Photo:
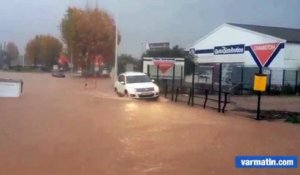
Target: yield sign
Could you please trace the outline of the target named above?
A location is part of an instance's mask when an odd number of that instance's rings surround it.
[[[162,73],[166,73],[175,63],[174,61],[166,60],[154,60],[153,63],[154,61],[154,65],[159,67],[159,69]]]
[[[260,64],[257,66],[263,67],[268,66],[274,57],[275,56],[274,53],[277,49],[279,45],[279,43],[270,43],[266,44],[261,44],[251,45],[251,48],[255,55],[257,64]]]

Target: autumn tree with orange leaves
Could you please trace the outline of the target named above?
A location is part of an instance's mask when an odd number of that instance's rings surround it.
[[[61,25],[61,32],[63,40],[67,47],[67,51],[70,57],[73,57],[73,62],[75,67],[81,67],[86,68],[90,66],[93,62],[96,55],[102,55],[105,63],[112,63],[114,57],[115,39],[115,32],[116,28],[114,19],[106,12],[97,8],[93,9],[88,9],[84,10],[77,8],[72,8],[68,9],[66,14],[62,20]]]
[[[57,64],[57,60],[59,55],[62,51],[62,43],[56,38],[52,36],[48,35],[37,35],[36,37],[28,42],[26,48],[26,57],[32,64],[37,65],[43,65],[49,68],[50,68],[55,64]]]

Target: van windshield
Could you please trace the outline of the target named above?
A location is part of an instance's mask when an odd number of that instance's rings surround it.
[[[137,75],[133,76],[127,76],[127,82],[128,84],[135,83],[140,83],[151,82],[150,78],[148,76],[144,75]]]

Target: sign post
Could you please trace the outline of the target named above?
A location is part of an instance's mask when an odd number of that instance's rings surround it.
[[[262,74],[262,67],[260,67],[259,70],[259,74],[256,74],[254,77],[254,88],[253,86],[254,91],[257,91],[258,93],[257,111],[256,119],[259,120],[260,118],[260,111],[261,97],[261,93],[264,92],[265,92],[266,88],[267,80],[267,76],[264,74]]]
[[[257,64],[259,68],[259,73],[254,75],[254,83],[253,90],[257,92],[258,96],[257,105],[257,112],[256,119],[258,120],[260,119],[260,115],[261,97],[263,91],[264,93],[266,89],[267,79],[267,75],[263,73],[263,67],[268,67],[275,57],[279,51],[279,47],[280,43],[268,43],[264,44],[257,44],[250,46],[250,52],[252,56]]]

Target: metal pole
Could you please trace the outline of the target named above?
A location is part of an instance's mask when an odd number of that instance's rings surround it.
[[[176,101],[177,103],[177,100],[179,92],[179,87],[176,88],[175,103]]]
[[[206,108],[206,106],[208,98],[208,90],[205,90],[205,99],[203,107]]]
[[[222,113],[225,113],[225,109],[227,104],[227,99],[228,93],[226,91],[225,96],[224,103],[222,111]]]
[[[272,81],[271,83],[272,77],[272,70],[270,68],[269,80],[269,84],[268,89],[269,95],[271,92],[271,85]]]
[[[222,63],[220,63],[219,68],[219,86],[218,101],[218,112],[221,112],[221,97],[222,93],[221,95],[222,87]]]
[[[180,87],[182,87],[183,81],[183,66],[181,66],[181,76]]]
[[[244,77],[244,69],[245,68],[241,67],[241,87],[240,91],[241,95],[243,95],[243,91]]]
[[[282,84],[282,88],[284,88],[285,84],[285,75],[286,71],[285,73],[286,70],[283,70],[283,75]]]
[[[188,105],[190,105],[191,97],[191,92],[192,94],[191,88],[189,88],[190,92],[189,93]]]
[[[23,67],[24,69],[25,63],[25,55],[22,56],[23,60],[22,61]]]
[[[258,91],[258,96],[257,109],[257,113],[256,120],[259,120],[260,118],[260,111],[261,97],[261,91]],[[260,65],[259,70],[259,74],[262,74],[262,68]]]
[[[157,84],[159,84],[159,63],[157,66]]]
[[[214,88],[214,81],[215,77],[214,79],[215,72],[215,68],[213,67],[211,67],[211,73],[212,71],[211,80],[211,89],[213,92]]]
[[[168,91],[168,84],[166,84],[165,89],[165,97],[167,97]]]
[[[115,29],[115,77],[114,75],[115,79],[113,80],[116,80],[118,76],[118,29],[117,20],[118,14],[116,14]]]
[[[192,102],[191,104],[193,107],[194,103],[194,91],[195,77],[195,72],[196,66],[194,62],[193,67],[192,82],[191,97]]]
[[[295,95],[297,93],[298,89],[298,71],[297,69],[296,74],[295,87]]]
[[[150,76],[150,65],[148,63],[147,68],[147,74],[149,78]]]
[[[173,66],[173,71],[172,84],[172,102],[174,99],[174,92],[175,78],[175,63]]]

